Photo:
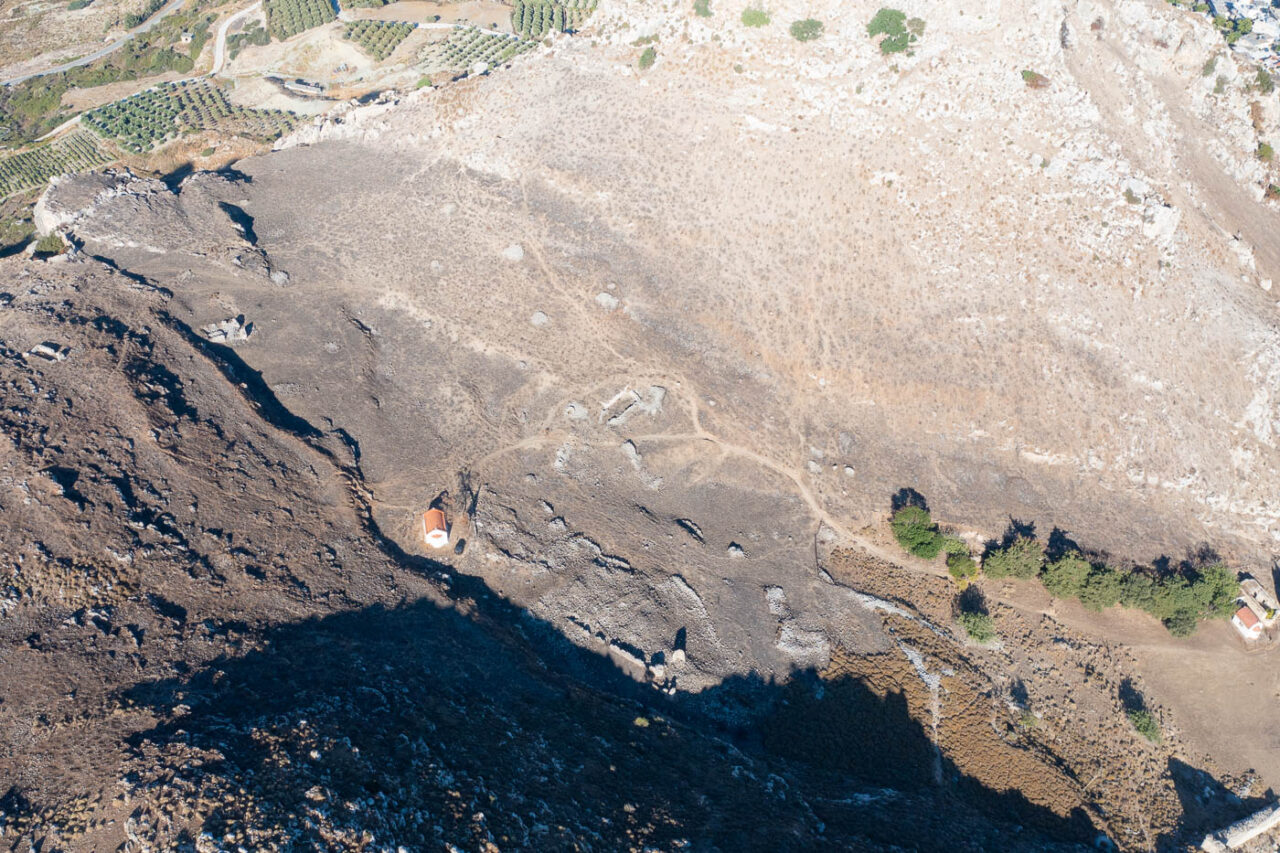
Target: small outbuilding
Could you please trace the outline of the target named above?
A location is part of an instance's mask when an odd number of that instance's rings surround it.
[[[446,547],[449,543],[449,533],[446,516],[443,511],[437,508],[433,508],[422,514],[422,536],[426,545],[438,549]]]
[[[1232,623],[1241,634],[1247,639],[1252,640],[1260,638],[1263,632],[1263,626],[1261,621],[1249,606],[1242,606],[1232,617]]]

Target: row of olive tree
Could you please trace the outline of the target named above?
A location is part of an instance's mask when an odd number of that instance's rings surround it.
[[[1099,611],[1117,604],[1145,611],[1159,619],[1176,636],[1191,635],[1201,618],[1230,618],[1238,591],[1237,574],[1220,564],[1162,572],[1153,567],[1115,568],[1070,546],[1050,560],[1043,542],[1023,531],[987,545],[981,561],[981,574],[991,578],[1039,579],[1054,597],[1079,599],[1087,608]],[[891,521],[891,529],[904,550],[930,560],[945,550],[948,554],[948,568],[956,578],[965,578],[977,573],[977,565],[960,539],[942,533],[925,508],[913,504],[896,510]]]

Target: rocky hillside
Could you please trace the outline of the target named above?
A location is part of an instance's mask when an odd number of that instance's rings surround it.
[[[1269,167],[1254,152],[1277,126],[1276,95],[1259,90],[1201,17],[1152,2],[904,6],[915,42],[887,56],[866,29],[879,7],[828,3],[770,8],[770,24],[745,27],[740,4],[709,11],[621,2],[603,4],[585,34],[555,40],[497,73],[349,109],[297,132],[272,154],[174,184],[120,173],[62,181],[39,204],[38,225],[65,234],[76,250],[55,261],[14,261],[4,268],[4,557],[3,734],[0,839],[81,849],[112,847],[554,848],[1047,848],[1108,838],[1122,849],[1173,849],[1254,806],[1280,778],[1271,736],[1249,710],[1278,685],[1265,657],[1243,655],[1220,622],[1180,642],[1143,614],[1092,615],[1014,582],[976,585],[1001,639],[978,647],[953,620],[957,591],[935,566],[903,557],[881,528],[892,493],[913,486],[972,540],[999,535],[1011,517],[1129,560],[1211,549],[1260,575],[1280,534],[1275,296],[1280,249]],[[456,548],[428,553],[415,536],[416,515],[435,501],[449,509]],[[1136,702],[1157,713],[1164,739],[1144,741],[1125,718]],[[1155,664],[1172,656],[1202,668],[1193,685]],[[822,22],[821,37],[801,42],[787,30],[800,17]],[[27,353],[42,340],[70,350],[61,361]],[[1254,690],[1239,703],[1214,700],[1244,683]]]

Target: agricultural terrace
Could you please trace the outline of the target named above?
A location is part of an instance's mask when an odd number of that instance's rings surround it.
[[[270,41],[270,33],[256,20],[251,20],[241,32],[230,34],[226,40],[226,47],[229,59],[234,60],[246,46],[266,46]]]
[[[124,148],[135,153],[142,153],[186,133],[199,130],[215,130],[263,139],[276,138],[291,128],[296,120],[294,114],[276,110],[261,110],[233,105],[221,90],[202,80],[168,83],[91,111],[83,118],[86,125],[102,136],[118,140]]]
[[[516,0],[512,14],[512,29],[527,38],[538,39],[550,31],[565,32],[572,32],[577,30],[596,8],[596,0],[569,0],[563,3],[546,0]]]
[[[122,81],[137,80],[169,72],[190,74],[200,53],[210,38],[217,15],[209,10],[216,5],[215,0],[193,0],[188,6],[166,17],[149,31],[134,37],[123,47],[94,62],[58,73],[32,78],[11,86],[0,87],[0,146],[20,148],[52,130],[73,114],[63,106],[63,96],[74,89],[88,89]],[[184,32],[191,37],[189,43],[183,40]]]
[[[82,171],[107,163],[114,158],[103,149],[96,137],[84,131],[78,131],[46,145],[0,159],[0,198],[7,198],[13,195],[41,187],[54,177],[64,174]]]
[[[536,46],[536,42],[515,36],[483,33],[475,27],[457,27],[450,34],[447,40],[433,45],[425,58],[427,64],[436,64],[441,68],[456,69],[467,68],[481,62],[492,66],[501,64]]]
[[[392,54],[398,45],[411,34],[416,25],[408,22],[391,22],[371,20],[362,20],[348,23],[344,35],[346,39],[353,41],[365,52],[372,56],[378,61],[382,61]]]
[[[337,12],[331,0],[266,0],[265,5],[268,32],[278,40],[283,40],[307,30],[336,20]]]

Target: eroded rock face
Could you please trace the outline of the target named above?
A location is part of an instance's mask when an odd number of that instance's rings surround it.
[[[127,171],[112,171],[54,181],[35,207],[35,224],[40,233],[60,232],[89,254],[109,257],[126,266],[137,255],[175,255],[206,260],[237,272],[272,278],[282,283],[288,279],[282,271],[273,271],[264,253],[257,246],[251,217],[229,199],[236,199],[236,181],[219,174],[201,174],[174,189],[159,179],[138,178]]]

